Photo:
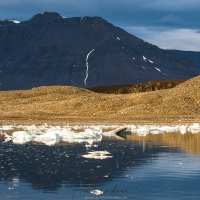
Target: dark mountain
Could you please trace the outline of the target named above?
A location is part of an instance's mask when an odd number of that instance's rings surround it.
[[[46,12],[43,14],[38,14],[34,16],[30,20],[18,23],[11,21],[0,21],[0,90],[25,89],[45,85],[71,85],[81,87],[92,87],[106,85],[112,85],[131,84],[155,80],[186,79],[198,75],[198,73],[195,69],[195,64],[191,61],[170,51],[161,49],[144,41],[109,23],[105,20],[99,17],[87,17],[63,18],[57,13],[50,13]]]
[[[191,60],[196,66],[196,70],[200,73],[200,52],[188,51],[175,50],[171,50],[171,52],[183,57]]]

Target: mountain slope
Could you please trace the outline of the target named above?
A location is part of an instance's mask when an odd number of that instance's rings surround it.
[[[187,58],[191,60],[196,66],[196,72],[197,70],[200,74],[200,52],[189,51],[173,50],[169,50],[172,52],[183,57],[183,58]]]
[[[83,87],[92,87],[106,85],[112,85],[140,83],[152,80],[159,80],[182,79],[193,77],[199,73],[195,71],[195,66],[192,62],[166,50],[163,50],[136,37],[98,17],[68,18],[63,18],[57,13],[50,13],[46,12],[43,14],[37,14],[27,21],[16,23],[12,21],[0,21],[0,90],[25,89],[46,85],[63,85]]]

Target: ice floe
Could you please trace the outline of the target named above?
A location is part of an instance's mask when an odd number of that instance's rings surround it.
[[[102,160],[103,159],[112,158],[113,156],[112,157],[108,151],[95,151],[91,152],[87,152],[89,153],[81,156],[88,159],[98,159]]]
[[[97,127],[92,129],[87,128],[82,131],[77,133],[75,130],[70,127],[66,127],[54,126],[50,127],[46,126],[16,126],[18,127],[13,127],[13,131],[12,136],[8,135],[4,129],[4,127],[0,127],[0,134],[4,136],[5,140],[5,142],[12,140],[14,142],[12,143],[20,144],[24,144],[28,142],[38,142],[49,146],[54,145],[60,142],[61,141],[71,143],[86,143],[86,147],[88,147],[94,145],[102,140],[102,130]],[[14,130],[19,128],[25,130],[23,131],[14,131]],[[9,127],[5,127],[6,130]]]
[[[103,191],[99,190],[95,189],[97,190],[91,190],[90,193],[96,195],[102,195],[103,193]]]
[[[127,130],[128,128],[131,132],[136,134],[140,136],[144,136],[148,134],[161,134],[171,132],[181,132],[179,133],[184,134],[188,132],[195,133],[200,133],[200,124],[196,123],[195,123],[191,125],[141,125],[135,126],[133,125],[127,126]]]
[[[33,136],[26,131],[15,131],[14,133],[13,131],[12,138],[13,143],[20,144],[22,144],[32,141],[33,137]]]
[[[195,123],[190,125],[182,125],[184,124],[176,125],[85,125],[63,126],[49,126],[46,124],[39,126],[31,125],[33,126],[21,126],[23,125],[16,126],[12,125],[0,126],[0,133],[4,138],[4,142],[12,141],[17,144],[24,144],[28,142],[38,142],[49,146],[54,145],[62,141],[69,143],[84,143],[87,148],[98,146],[98,143],[101,142],[103,136],[108,137],[116,137],[116,139],[119,139],[116,134],[116,131],[122,129],[126,127],[126,130],[131,132],[140,136],[145,136],[148,134],[163,134],[169,132],[179,132],[182,134],[189,132],[193,134],[200,133],[200,124]],[[93,153],[88,156],[98,156]]]

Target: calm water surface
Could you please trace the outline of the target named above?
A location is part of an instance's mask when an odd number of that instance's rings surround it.
[[[200,144],[198,134],[189,134],[183,135],[175,133],[173,134],[144,137],[133,136],[124,141],[116,140],[104,137],[102,141],[96,144],[95,147],[86,148],[85,144],[73,144],[61,143],[54,146],[48,146],[32,143],[21,145],[14,144],[10,141],[6,143],[0,140],[0,200],[15,199],[25,200],[38,199],[122,199],[200,199],[200,165],[199,148]],[[95,159],[81,157],[91,151],[108,151],[112,157],[105,159]],[[102,194],[95,195],[95,190]]]

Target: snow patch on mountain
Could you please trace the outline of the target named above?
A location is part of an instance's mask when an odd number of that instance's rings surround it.
[[[159,69],[159,68],[155,67],[155,69],[166,76],[168,75],[164,73]]]
[[[154,62],[148,59],[148,60],[150,63],[154,63]]]
[[[96,49],[93,49],[87,54],[86,59],[86,76],[84,80],[84,83],[86,87],[87,85],[88,74],[89,66],[88,61],[90,54]]]
[[[17,24],[22,23],[20,21],[16,20],[8,20]]]
[[[148,59],[143,55],[143,60],[146,62],[154,63],[152,60]]]
[[[160,69],[155,67],[156,70],[162,73]]]
[[[146,63],[148,59],[144,56],[143,55],[143,59]]]

